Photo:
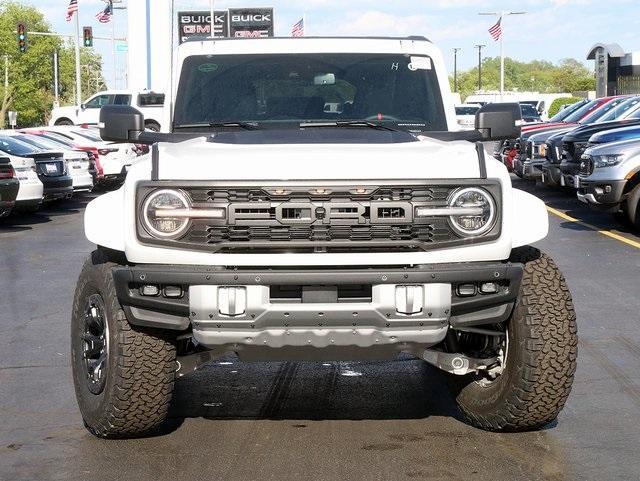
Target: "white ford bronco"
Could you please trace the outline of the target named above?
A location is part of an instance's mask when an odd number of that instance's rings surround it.
[[[517,104],[491,104],[478,111],[474,130],[458,132],[447,74],[439,50],[423,37],[404,38],[331,38],[200,40],[185,43],[177,49],[163,133],[146,132],[143,115],[130,106],[107,106],[101,110],[101,134],[104,140],[150,144],[151,152],[132,165],[123,187],[91,201],[85,213],[85,234],[97,247],[83,267],[76,289],[72,317],[72,359],[76,395],[86,427],[99,437],[134,437],[157,432],[166,418],[176,379],[218,356],[234,351],[242,361],[389,359],[404,351],[449,373],[451,389],[461,412],[472,425],[495,432],[537,429],[555,419],[569,395],[576,366],[577,338],[575,312],[564,278],[550,257],[528,245],[547,236],[548,218],[542,201],[512,187],[506,168],[486,153],[482,143],[519,137],[520,111]]]

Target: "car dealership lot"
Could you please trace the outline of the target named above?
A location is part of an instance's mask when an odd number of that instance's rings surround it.
[[[561,190],[535,188],[531,185],[514,179],[515,186],[535,192],[565,218],[550,214],[550,234],[539,246],[553,256],[568,279],[577,309],[580,336],[579,367],[571,398],[555,424],[538,433],[490,434],[462,424],[439,371],[409,357],[390,362],[270,363],[242,363],[232,356],[206,365],[201,371],[179,380],[170,423],[161,435],[143,440],[99,441],[83,429],[73,392],[69,363],[69,317],[74,286],[84,258],[92,248],[82,234],[82,210],[90,196],[44,207],[40,214],[13,216],[0,225],[0,291],[3,297],[0,318],[0,480],[97,479],[257,479],[261,480],[406,479],[637,479],[639,470],[637,417],[640,413],[640,290],[637,283],[640,266],[640,238],[608,215],[593,213]]]

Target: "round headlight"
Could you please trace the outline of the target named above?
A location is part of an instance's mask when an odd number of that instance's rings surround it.
[[[178,215],[178,211],[182,211],[189,208],[189,203],[187,198],[181,191],[164,189],[153,192],[149,195],[143,204],[142,213],[145,229],[153,236],[159,238],[176,238],[186,230],[189,224],[189,219]],[[172,217],[172,213],[177,214]]]
[[[471,187],[461,189],[455,192],[451,198],[449,204],[450,207],[462,208],[475,210],[474,214],[466,214],[450,216],[450,223],[454,230],[459,234],[465,236],[479,236],[484,234],[492,228],[495,222],[496,216],[496,208],[494,199],[486,190],[479,188]]]

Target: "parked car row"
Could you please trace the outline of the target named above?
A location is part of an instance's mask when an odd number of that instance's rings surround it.
[[[482,106],[481,104],[466,103],[455,106],[456,120],[461,130],[472,130],[474,127],[475,119],[475,115]],[[532,104],[527,102],[519,102],[521,111],[522,119],[526,124],[537,123],[541,123],[542,121],[540,114]]]
[[[597,209],[614,213],[623,212],[636,229],[640,229],[640,126],[640,96],[615,96],[582,102],[563,111],[547,122],[524,126],[519,139],[502,143],[494,154],[520,177],[528,180],[539,181],[544,185],[565,187],[576,191],[578,199]]]
[[[124,180],[129,166],[142,151],[135,144],[118,144],[103,142],[96,130],[76,126],[55,126],[13,130],[0,131],[0,217],[6,217],[12,210],[36,212],[43,203],[72,197],[75,194],[90,192],[97,186],[110,187],[119,185]]]

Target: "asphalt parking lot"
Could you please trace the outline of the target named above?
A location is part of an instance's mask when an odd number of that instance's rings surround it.
[[[179,380],[171,420],[162,435],[146,439],[122,441],[98,441],[85,431],[75,401],[69,365],[69,318],[74,285],[83,261],[92,248],[82,234],[82,214],[87,198],[46,207],[40,214],[8,218],[0,227],[0,481],[47,480],[357,480],[470,479],[479,480],[640,480],[639,442],[640,385],[640,238],[608,215],[592,213],[564,192],[539,188],[534,191],[558,212],[550,215],[550,235],[540,246],[554,257],[568,279],[578,313],[580,344],[578,371],[572,394],[558,421],[540,432],[517,434],[491,434],[466,426],[460,419],[447,392],[443,375],[422,362],[409,358],[377,363],[242,363],[231,357],[211,363],[198,372]],[[516,186],[532,190],[531,185],[514,179]]]

